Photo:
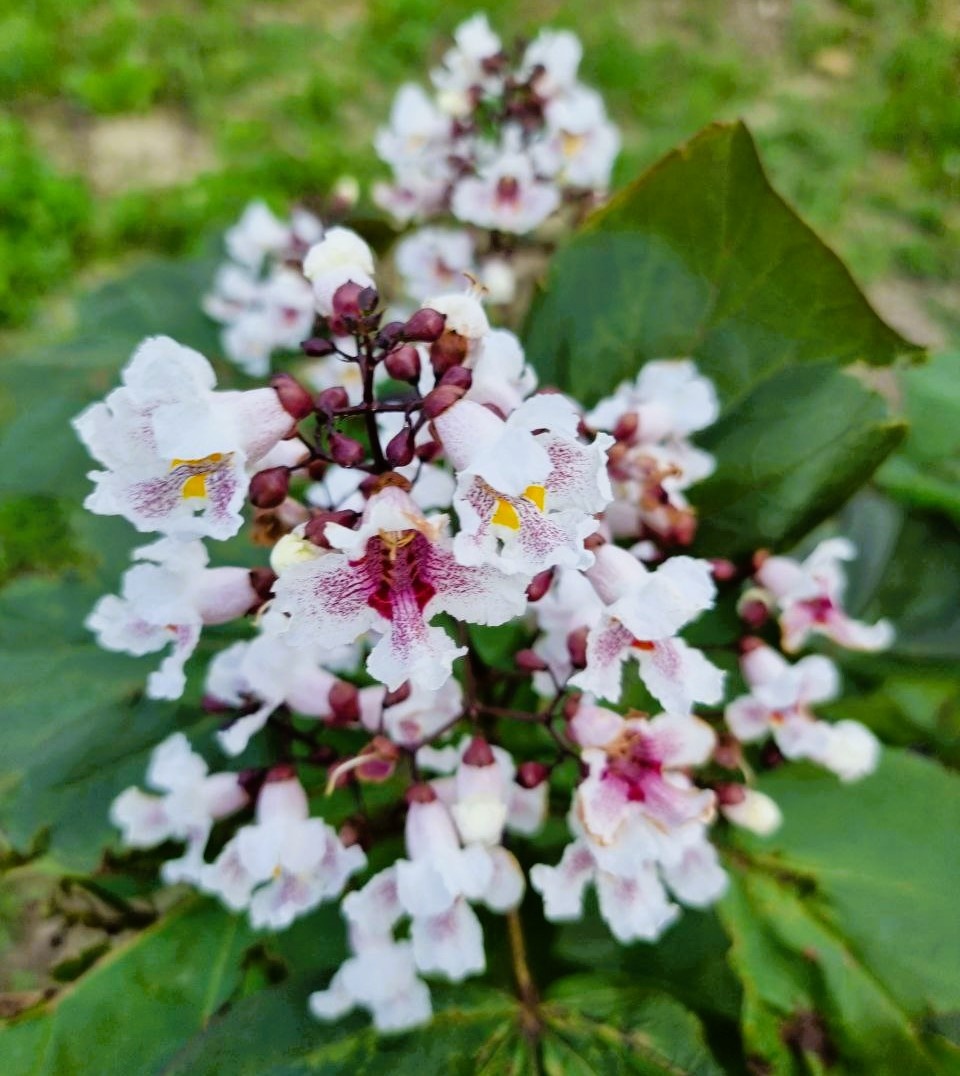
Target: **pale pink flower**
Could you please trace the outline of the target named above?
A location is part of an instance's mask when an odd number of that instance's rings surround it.
[[[612,439],[600,434],[589,446],[577,439],[578,415],[570,402],[558,395],[537,395],[526,399],[505,421],[471,400],[462,400],[436,418],[434,425],[459,476],[454,504],[462,527],[453,545],[460,563],[472,565],[496,565],[506,572],[533,575],[552,565],[583,569],[593,563],[593,555],[584,548],[584,540],[597,529],[595,517],[611,499],[606,470],[606,451]]]
[[[778,607],[783,648],[790,653],[799,650],[811,634],[823,634],[842,647],[855,650],[872,651],[887,649],[893,641],[894,629],[888,620],[882,620],[871,626],[850,618],[841,607],[847,578],[842,563],[856,558],[856,547],[846,538],[833,538],[821,542],[802,563],[790,557],[774,556],[765,559],[756,573],[757,581],[772,595]]]
[[[430,626],[430,620],[441,611],[471,623],[500,624],[521,613],[526,603],[523,580],[508,576],[489,565],[466,567],[456,560],[445,532],[446,517],[425,518],[411,498],[396,487],[389,487],[369,499],[360,528],[356,531],[328,523],[325,535],[333,550],[316,550],[316,557],[281,570],[269,615],[278,630],[286,630],[293,645],[340,646],[371,630],[382,633],[367,662],[367,671],[393,691],[407,680],[416,680],[428,689],[439,689],[450,674],[453,661],[464,652],[442,629]]]
[[[99,600],[85,622],[103,648],[140,656],[173,647],[171,652],[147,680],[147,695],[152,698],[175,699],[181,696],[185,685],[184,665],[197,646],[203,626],[224,623],[242,616],[259,602],[246,568],[207,568],[208,555],[202,543],[162,539],[134,551],[133,557],[141,562],[130,568],[123,577],[120,596],[108,595]]]
[[[290,431],[293,422],[271,388],[240,392],[214,392],[215,374],[204,356],[165,337],[145,339],[122,372],[123,385],[110,393],[104,402],[93,403],[72,422],[91,455],[109,469],[89,473],[96,485],[84,506],[98,514],[125,516],[140,531],[158,531],[184,538],[208,536],[223,539],[236,534],[242,523],[241,509],[250,477],[263,457]]]
[[[570,683],[611,702],[620,698],[622,667],[627,659],[637,660],[642,680],[652,695],[670,712],[686,713],[695,701],[712,704],[722,699],[723,673],[677,635],[678,631],[714,603],[715,588],[709,563],[686,557],[673,557],[651,573],[626,550],[607,544],[597,550],[595,565],[587,575],[607,607],[587,636],[587,667],[572,678]]]
[[[232,910],[248,909],[253,928],[283,929],[325,900],[338,897],[349,878],[366,866],[366,857],[358,845],[344,847],[334,830],[319,818],[310,818],[306,794],[296,777],[266,781],[258,796],[255,822],[240,829],[224,848],[215,862],[204,867],[199,880],[203,888],[219,897]]]
[[[477,175],[463,178],[454,187],[451,202],[451,211],[458,220],[484,228],[516,234],[523,234],[533,231],[560,206],[560,194],[555,184],[537,179],[529,154],[507,146],[502,152],[480,167]]]
[[[127,788],[111,804],[110,815],[111,822],[122,830],[122,841],[129,848],[152,848],[168,840],[185,841],[187,846],[183,857],[165,862],[162,869],[163,880],[169,884],[184,881],[196,883],[203,865],[203,853],[214,822],[238,811],[248,800],[234,773],[209,774],[206,762],[193,751],[183,733],[174,733],[158,745],[152,752],[146,775],[146,785],[161,794],[145,793],[134,787]]]

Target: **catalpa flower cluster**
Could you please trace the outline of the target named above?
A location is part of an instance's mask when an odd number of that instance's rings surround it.
[[[801,758],[853,782],[875,769],[879,744],[864,726],[815,712],[840,692],[840,672],[823,652],[791,658],[809,642],[871,651],[890,644],[891,626],[859,624],[843,611],[844,565],[855,553],[845,539],[829,538],[801,560],[762,551],[742,565],[690,555],[698,523],[691,491],[716,463],[694,440],[719,414],[718,396],[693,357],[658,358],[591,408],[538,382],[514,333],[491,326],[483,287],[424,274],[420,305],[398,316],[379,294],[375,253],[357,232],[296,214],[286,223],[256,205],[227,237],[234,268],[260,298],[207,307],[227,324],[224,351],[261,371],[274,348],[300,347],[304,365],[256,389],[221,388],[208,358],[166,336],[144,340],[122,371],[120,385],[73,421],[96,464],[86,505],[94,513],[121,516],[152,538],[137,549],[116,593],[100,598],[86,622],[103,648],[154,659],[145,694],[195,707],[213,742],[186,728],[157,743],[142,783],[118,795],[110,813],[126,847],[163,857],[160,877],[208,893],[259,929],[278,931],[330,901],[342,910],[348,956],[308,1004],[321,1021],[362,1007],[381,1031],[400,1031],[431,1019],[431,983],[480,975],[488,962],[483,923],[502,915],[516,937],[520,903],[536,902],[549,921],[580,920],[590,886],[603,921],[619,942],[655,942],[682,912],[718,901],[729,883],[718,837],[728,823],[768,835],[780,825],[779,807],[756,787],[757,773]],[[436,136],[446,158],[453,138],[476,144],[483,116],[500,117],[510,161],[547,162],[554,134],[575,135],[578,48],[568,34],[540,35],[514,67],[483,20],[471,20],[437,73]],[[252,320],[274,317],[263,291],[288,271],[297,275],[297,327],[260,335]],[[739,611],[741,628],[708,653],[691,642],[690,629],[720,603]],[[248,524],[257,567],[238,566],[218,550]],[[457,177],[472,199],[489,179],[480,155]],[[194,655],[204,634],[215,655],[204,670]],[[568,840],[544,835],[550,816],[565,821]],[[432,174],[430,152],[422,149],[421,197]],[[563,171],[538,162],[533,187]],[[447,177],[444,198],[470,201]],[[604,176],[576,179],[592,190]]]
[[[312,320],[303,348],[353,374],[315,394],[286,374],[264,389],[219,390],[207,359],[166,337],[144,341],[123,372],[122,385],[76,419],[77,430],[103,469],[92,472],[91,511],[123,516],[155,540],[137,549],[118,593],[101,598],[87,621],[103,647],[163,657],[146,684],[151,698],[179,699],[203,628],[240,620],[248,626],[208,665],[203,706],[222,717],[217,746],[235,765],[214,771],[180,732],[158,745],[143,783],[120,794],[111,814],[131,849],[183,844],[161,874],[216,896],[258,928],[279,930],[326,901],[342,899],[351,955],[310,1008],[326,1020],[361,1005],[383,1030],[402,1029],[430,1018],[430,979],[459,980],[483,972],[486,960],[479,908],[509,916],[532,887],[550,920],[579,919],[586,887],[595,886],[601,915],[619,941],[656,940],[685,906],[703,907],[723,895],[727,877],[711,835],[719,814],[764,833],[776,826],[777,807],[750,786],[759,751],[813,760],[850,781],[871,771],[878,751],[870,732],[853,722],[827,723],[810,709],[838,693],[838,672],[822,654],[789,664],[773,641],[760,641],[761,619],[778,618],[788,652],[819,631],[842,645],[875,648],[888,642],[889,627],[857,625],[842,612],[842,561],[853,553],[841,539],[824,543],[802,564],[785,557],[762,557],[740,603],[746,636],[739,646],[746,694],[737,694],[713,660],[683,638],[683,630],[715,605],[719,585],[739,585],[731,566],[688,556],[696,516],[682,492],[713,465],[688,439],[718,412],[714,390],[689,359],[655,361],[589,412],[556,391],[539,391],[515,336],[492,327],[476,294],[439,294],[403,321],[387,321],[376,286],[373,254],[358,234],[332,229],[303,256],[313,283]],[[241,530],[246,502],[254,507],[257,535],[273,545],[258,569],[213,564],[204,539],[227,539]],[[572,838],[557,860],[537,863],[529,842],[549,816],[552,787]],[[405,855],[371,876],[367,858],[398,825]],[[476,630],[510,624],[517,641],[499,660],[485,653]]]
[[[374,146],[393,178],[374,187],[374,200],[400,224],[432,222],[402,239],[394,260],[408,299],[419,303],[442,290],[461,286],[465,273],[482,284],[495,304],[511,304],[527,268],[513,256],[534,236],[549,245],[557,228],[575,222],[605,197],[621,142],[618,130],[609,119],[601,96],[577,77],[583,49],[576,35],[566,30],[543,30],[527,45],[505,45],[483,15],[476,15],[455,29],[453,45],[430,74],[432,93],[412,82],[402,86],[395,97],[388,122],[377,134]]]

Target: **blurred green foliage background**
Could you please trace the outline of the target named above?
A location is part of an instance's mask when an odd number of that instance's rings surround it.
[[[139,250],[185,253],[202,242],[206,232],[229,221],[250,197],[264,196],[281,208],[293,198],[322,193],[344,172],[365,182],[379,173],[370,140],[401,80],[422,79],[458,20],[485,8],[505,38],[548,24],[573,27],[585,42],[584,77],[601,88],[626,137],[617,179],[625,180],[712,119],[745,117],[758,138],[774,183],[844,256],[891,320],[926,342],[941,343],[956,326],[960,199],[960,6],[952,0],[654,0],[540,0],[522,7],[500,0],[436,3],[427,0],[73,0],[1,0],[0,25],[0,327],[23,326],[39,314],[41,333],[69,321],[70,302],[57,302]]]

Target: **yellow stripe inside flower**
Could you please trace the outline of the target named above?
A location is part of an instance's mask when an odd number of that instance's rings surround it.
[[[494,512],[491,518],[491,523],[503,526],[515,531],[519,530],[521,525],[519,513],[512,503],[502,498],[497,498]],[[523,497],[530,501],[541,511],[545,509],[546,495],[545,487],[538,485],[531,485],[524,490]]]
[[[205,473],[191,475],[185,480],[181,489],[181,495],[182,499],[197,498],[205,498],[207,494],[207,477]],[[171,463],[171,470],[184,465],[195,466],[216,465],[224,459],[223,453],[213,453],[205,457],[197,459],[174,459]]]
[[[568,158],[577,156],[581,151],[586,141],[585,135],[579,134],[573,134],[565,131],[561,133],[561,145],[563,155]]]

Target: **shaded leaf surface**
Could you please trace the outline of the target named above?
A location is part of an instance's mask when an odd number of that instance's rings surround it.
[[[698,549],[714,556],[743,556],[762,545],[787,546],[830,515],[867,479],[904,436],[902,426],[889,420],[883,400],[839,371],[854,359],[882,365],[916,350],[880,320],[838,259],[769,187],[747,129],[738,124],[712,126],[657,164],[592,217],[583,231],[554,259],[547,283],[534,305],[526,326],[526,352],[543,377],[589,403],[630,377],[649,359],[691,355],[716,386],[722,402],[721,419],[698,439],[717,458],[717,473],[692,491],[702,521]]]
[[[0,1055],[4,1060],[4,1072],[16,1076],[87,1076],[91,1073],[143,1074],[158,1072],[177,1047],[203,1028],[229,997],[239,982],[240,959],[251,935],[240,918],[227,913],[210,901],[191,898],[125,945],[118,947],[49,1005],[29,1013],[0,1030]]]
[[[471,985],[434,990],[438,1011],[428,1029],[399,1036],[379,1037],[360,1016],[327,1027],[311,1019],[306,1011],[307,984],[294,982],[244,1000],[215,1021],[164,1070],[167,1076],[211,1076],[228,1068],[239,1075],[297,1076],[348,1071],[417,1076],[427,1072],[524,1076],[541,1072],[556,1076],[577,1073],[635,1072],[644,1076],[718,1076],[722,1072],[709,1055],[696,1018],[667,995],[651,994],[585,976],[559,982],[539,1007],[539,1033],[532,1027],[515,998],[503,992]]]
[[[924,1028],[928,1015],[960,1008],[960,929],[954,909],[960,871],[954,851],[960,820],[960,781],[934,763],[890,749],[877,773],[860,784],[845,786],[829,775],[798,767],[773,773],[760,786],[780,803],[786,820],[782,831],[766,841],[738,834],[732,859],[733,889],[719,908],[732,939],[731,961],[744,987],[743,1027],[747,1053],[759,1056],[777,1072],[807,1072],[836,1060],[841,1071],[934,1073],[960,1071],[960,1053]]]
[[[528,355],[546,381],[554,381],[590,403],[652,358],[691,355],[714,381],[723,400],[728,403],[780,368],[813,361],[889,363],[899,354],[916,350],[877,317],[841,262],[774,192],[764,174],[752,139],[743,124],[711,126],[665,158],[616,196],[554,260],[546,288],[533,308],[525,330]]]

